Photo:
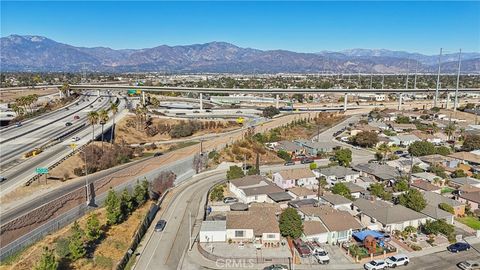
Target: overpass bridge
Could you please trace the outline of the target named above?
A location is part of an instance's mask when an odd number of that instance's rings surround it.
[[[145,104],[145,96],[144,91],[157,92],[169,92],[192,93],[199,93],[200,109],[203,110],[203,93],[215,93],[230,94],[234,93],[239,94],[274,94],[277,108],[279,107],[279,94],[308,94],[331,93],[340,93],[344,94],[344,110],[347,110],[347,101],[348,94],[355,93],[373,93],[398,94],[398,108],[401,109],[403,93],[434,93],[434,105],[436,107],[440,92],[447,93],[447,103],[450,98],[451,93],[455,93],[454,110],[456,110],[458,105],[458,92],[475,92],[480,93],[480,88],[463,88],[409,89],[405,88],[399,89],[338,89],[334,88],[326,89],[310,89],[312,88],[302,89],[297,88],[291,89],[281,89],[275,88],[269,89],[228,88],[207,88],[185,87],[142,86],[118,85],[91,85],[84,84],[80,85],[70,85],[70,90],[105,90],[123,92],[131,89],[142,90],[142,99]]]

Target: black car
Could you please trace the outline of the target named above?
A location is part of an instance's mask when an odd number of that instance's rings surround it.
[[[156,152],[154,155],[154,157],[158,157],[163,155],[163,153],[161,152]]]
[[[295,162],[293,161],[287,161],[283,164],[286,166],[296,165],[295,164]]]
[[[451,245],[447,247],[447,249],[448,251],[457,253],[457,252],[469,250],[471,247],[468,243],[458,242],[456,243]]]
[[[309,158],[305,158],[301,160],[301,164],[306,164],[315,162],[314,161],[314,160]]]
[[[66,121],[65,126],[71,126],[73,124],[71,122],[67,122]]]
[[[155,226],[155,231],[158,232],[162,232],[164,229],[166,225],[166,221],[162,219],[158,221]]]
[[[3,182],[7,180],[7,178],[3,176],[0,176],[0,182]]]

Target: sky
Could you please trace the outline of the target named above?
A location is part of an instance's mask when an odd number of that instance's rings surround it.
[[[102,2],[92,1],[75,2],[7,1],[1,0],[1,37],[13,34],[45,36],[56,41],[73,45],[88,47],[103,46],[118,49],[129,48],[133,49],[154,47],[161,45],[184,45],[220,41],[229,42],[239,46],[265,50],[282,49],[300,52],[340,51],[345,49],[362,48],[400,50],[430,54],[438,54],[439,48],[443,47],[448,52],[456,53],[460,47],[465,51],[480,52],[480,2],[448,2],[382,1],[364,2],[360,1],[348,2],[218,2],[167,2],[151,1],[147,2],[111,1]]]

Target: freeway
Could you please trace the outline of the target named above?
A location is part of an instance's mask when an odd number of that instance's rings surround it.
[[[70,89],[75,90],[101,90],[124,91],[131,89],[136,89],[154,92],[181,92],[190,93],[194,92],[199,93],[259,93],[263,94],[267,93],[272,94],[293,94],[298,93],[302,94],[315,93],[435,93],[436,89],[407,89],[403,88],[399,89],[333,89],[335,88],[327,89],[309,89],[311,88],[303,89],[298,88],[286,89],[258,89],[236,88],[208,88],[186,87],[172,87],[150,86],[140,86],[118,85],[88,85],[70,85]],[[480,88],[459,88],[458,92],[480,92]],[[443,88],[438,90],[439,93],[450,92],[454,92],[457,90],[453,88]]]

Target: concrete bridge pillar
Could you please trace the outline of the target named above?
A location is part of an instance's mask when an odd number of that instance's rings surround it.
[[[344,96],[344,103],[343,110],[346,111],[347,111],[348,97],[348,93],[345,93]]]
[[[100,90],[97,90],[97,97],[100,97]]]
[[[145,91],[142,91],[142,105],[145,106],[146,105],[145,96]]]
[[[402,108],[403,97],[403,93],[399,93],[398,100],[398,110],[401,110]]]
[[[450,92],[447,92],[446,103],[446,109],[450,108],[449,107],[450,97]]]
[[[276,94],[276,107],[278,110],[279,106],[279,96],[280,95]]]
[[[199,100],[200,106],[200,110],[203,110],[203,93],[199,93]]]
[[[458,106],[458,87],[455,92],[454,101],[454,106],[453,110],[456,111]]]

